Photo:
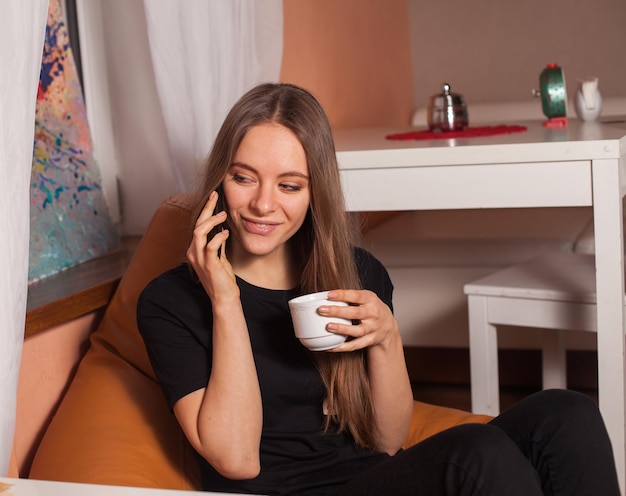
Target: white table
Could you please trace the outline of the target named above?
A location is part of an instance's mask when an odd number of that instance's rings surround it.
[[[622,198],[625,194],[626,174],[626,123],[598,124],[571,120],[566,128],[546,128],[539,122],[522,123],[529,128],[526,132],[498,136],[425,141],[398,141],[385,139],[386,134],[401,132],[409,129],[348,129],[335,131],[337,152],[348,209],[352,211],[372,211],[587,206],[593,207],[595,232],[598,350],[606,358],[598,365],[599,404],[612,441],[623,495],[626,478],[626,450],[625,417],[626,394],[625,371],[624,255]]]
[[[202,496],[238,496],[232,493],[224,493],[178,490],[155,489],[121,486],[116,486],[62,482],[5,478],[0,478],[0,496],[7,496],[191,496],[195,495]],[[3,484],[11,485],[7,490],[1,491]]]

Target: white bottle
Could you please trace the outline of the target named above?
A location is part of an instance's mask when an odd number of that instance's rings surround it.
[[[579,80],[579,86],[574,98],[574,106],[576,114],[582,121],[592,121],[598,118],[602,109],[602,98],[598,88],[598,78],[589,77],[583,80]]]

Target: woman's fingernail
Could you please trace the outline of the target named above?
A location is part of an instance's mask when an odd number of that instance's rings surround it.
[[[324,314],[329,312],[330,310],[331,309],[327,306],[321,306],[318,308],[318,312],[321,314]]]

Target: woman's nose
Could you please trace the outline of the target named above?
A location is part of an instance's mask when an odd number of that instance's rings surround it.
[[[252,203],[252,207],[260,214],[264,215],[273,212],[276,208],[276,200],[275,193],[273,189],[269,187],[262,187],[257,190],[257,193],[254,197]]]

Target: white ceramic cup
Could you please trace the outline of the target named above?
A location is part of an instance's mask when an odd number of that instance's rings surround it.
[[[346,302],[332,301],[327,299],[328,291],[321,292],[304,295],[291,299],[288,303],[290,310],[294,327],[295,335],[305,347],[312,351],[322,351],[334,348],[342,344],[348,338],[344,335],[331,333],[326,330],[326,325],[331,322],[346,324],[353,324],[350,320],[334,317],[329,317],[323,316],[318,313],[319,306],[347,306]]]

